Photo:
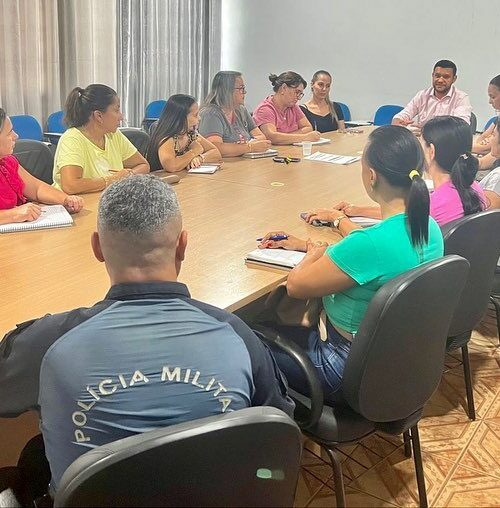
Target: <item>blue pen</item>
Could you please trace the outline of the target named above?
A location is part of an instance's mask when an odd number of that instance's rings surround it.
[[[269,240],[277,241],[284,240],[288,239],[288,235],[275,235],[270,237],[269,237],[268,241]],[[256,241],[261,241],[264,239],[262,238],[257,238]]]

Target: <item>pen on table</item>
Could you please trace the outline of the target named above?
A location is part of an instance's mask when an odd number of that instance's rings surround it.
[[[268,240],[279,241],[288,239],[288,235],[274,235],[270,237],[269,236]],[[257,238],[256,241],[262,241],[263,239],[263,237],[259,238]]]

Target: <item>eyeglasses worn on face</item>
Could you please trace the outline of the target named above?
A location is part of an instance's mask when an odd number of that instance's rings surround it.
[[[245,86],[234,87],[235,90],[239,90],[241,93],[246,94],[246,90]]]
[[[298,100],[301,100],[299,99],[303,98],[304,94],[303,92],[297,89],[297,87],[290,86],[289,88],[293,90],[295,93]]]

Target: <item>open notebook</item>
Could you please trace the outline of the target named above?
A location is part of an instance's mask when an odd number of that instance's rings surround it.
[[[307,254],[303,252],[278,249],[255,249],[245,257],[245,262],[268,265],[280,268],[286,268],[290,269],[296,266],[304,257]]]
[[[34,221],[19,223],[13,223],[0,225],[0,233],[4,233],[25,231],[52,228],[57,228],[69,226],[73,225],[73,219],[66,209],[61,205],[47,205],[42,207],[42,215]]]

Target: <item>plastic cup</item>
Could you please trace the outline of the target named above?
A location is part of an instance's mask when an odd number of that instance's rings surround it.
[[[307,156],[311,155],[312,151],[312,142],[310,141],[303,141],[302,145],[303,151],[303,156]]]

